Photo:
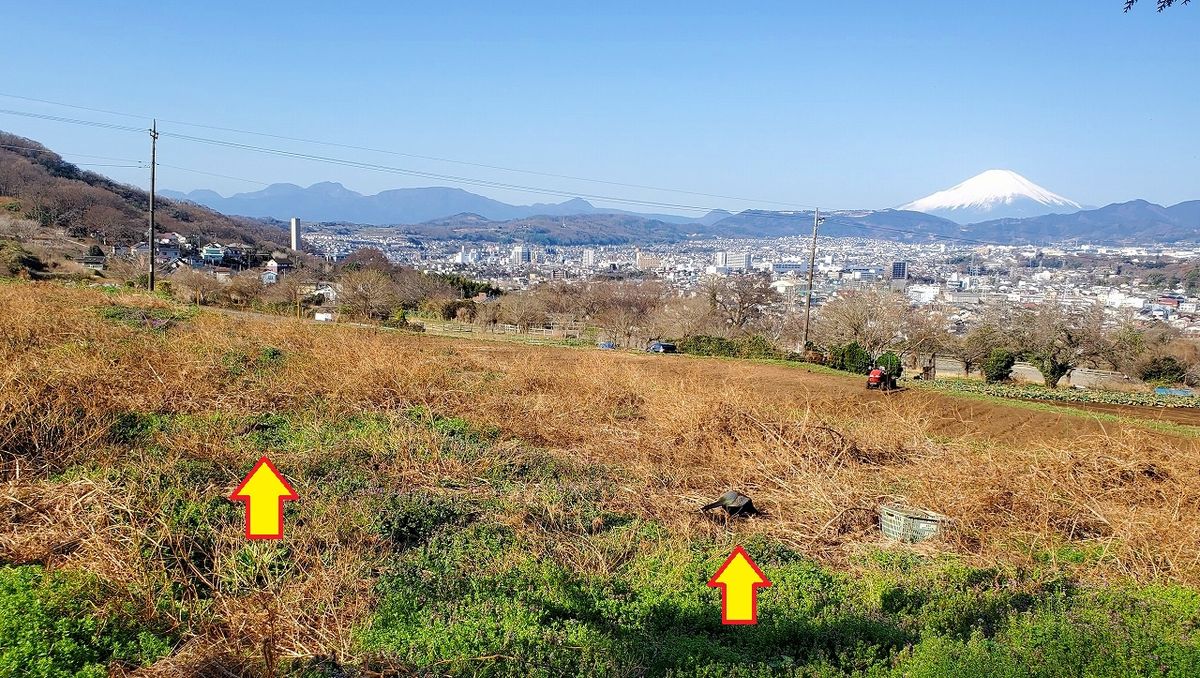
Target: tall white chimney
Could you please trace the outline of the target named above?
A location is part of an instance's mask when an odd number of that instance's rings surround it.
[[[299,218],[293,217],[290,223],[290,229],[291,249],[295,251],[300,251],[300,222]]]

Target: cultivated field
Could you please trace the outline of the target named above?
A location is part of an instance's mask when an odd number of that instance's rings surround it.
[[[864,393],[859,379],[751,362],[529,346],[195,311],[158,298],[11,282],[0,289],[0,674],[69,675],[88,670],[160,675],[494,674],[499,675],[983,675],[1195,675],[1200,669],[1200,449],[1190,430],[915,391],[886,396]],[[248,543],[242,532],[242,507],[225,498],[262,454],[267,454],[300,494],[286,510],[286,540]],[[735,544],[743,544],[775,584],[762,592],[757,627],[722,627],[718,594],[704,584]],[[954,521],[946,536],[915,546],[891,545],[880,536],[874,511],[893,499],[947,514]],[[696,508],[730,487],[747,492],[767,515],[729,523],[702,515]]]

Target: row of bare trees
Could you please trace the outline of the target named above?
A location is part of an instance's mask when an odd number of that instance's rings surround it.
[[[629,347],[655,339],[706,335],[734,339],[760,336],[785,351],[798,349],[804,330],[804,316],[779,298],[765,274],[709,278],[692,294],[680,294],[654,278],[552,283],[475,302],[449,280],[392,264],[376,250],[359,250],[332,274],[339,284],[338,307],[351,316],[369,320],[387,320],[402,310],[419,310],[442,318],[472,321],[490,329],[504,323],[518,328],[584,326],[598,328],[608,339]],[[1051,302],[1015,308],[991,308],[971,321],[968,332],[957,331],[947,311],[935,306],[913,306],[905,296],[884,287],[845,291],[819,308],[815,315],[807,349],[825,353],[854,343],[874,358],[891,351],[912,364],[941,355],[959,359],[970,374],[997,350],[1007,351],[1037,367],[1050,387],[1076,367],[1110,368],[1137,375],[1166,357],[1188,369],[1200,362],[1196,347],[1162,324],[1140,322],[1131,317],[1115,325],[1100,307],[1076,308]],[[311,269],[301,269],[281,277],[277,284],[264,286],[254,272],[239,273],[224,284],[200,271],[183,270],[170,278],[181,298],[193,303],[262,304],[298,311],[309,302],[317,277]]]
[[[1178,332],[1161,323],[1141,321],[1131,316],[1114,322],[1099,305],[1087,307],[1066,306],[1053,301],[1014,308],[993,307],[971,322],[967,332],[955,332],[945,311],[933,306],[913,307],[904,296],[885,289],[868,289],[841,295],[821,308],[814,323],[813,336],[818,345],[826,348],[856,343],[875,357],[889,350],[915,364],[919,357],[948,356],[959,360],[970,374],[996,351],[1004,351],[1029,362],[1041,373],[1047,386],[1054,386],[1075,367],[1119,370],[1130,375],[1147,376],[1150,366],[1163,364],[1165,359],[1195,374],[1199,356],[1195,343],[1181,338]]]
[[[771,286],[769,277],[760,275],[714,278],[706,282],[695,295],[680,295],[655,279],[602,280],[580,283],[550,283],[527,291],[513,292],[477,306],[473,320],[485,326],[509,323],[524,331],[532,327],[578,324],[599,328],[608,339],[623,345],[634,345],[658,338],[703,335],[738,337],[764,333],[780,340],[784,324],[779,322],[778,296]]]

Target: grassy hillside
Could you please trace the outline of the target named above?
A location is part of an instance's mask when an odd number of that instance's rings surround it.
[[[862,394],[858,380],[752,363],[496,344],[200,311],[152,297],[13,281],[0,288],[0,651],[0,675],[102,675],[107,666],[159,675],[431,675],[1195,675],[1200,670],[1199,461],[1196,441],[1128,426],[914,392],[891,398]],[[242,507],[225,498],[262,454],[267,454],[301,495],[285,509],[285,540],[249,543],[242,534]],[[718,593],[704,584],[736,543],[744,545],[775,584],[761,593],[758,626],[722,627]],[[885,499],[903,499],[954,518],[949,535],[914,547],[889,544],[879,536],[872,512]],[[732,486],[749,493],[767,515],[726,524],[699,514],[698,505]]]

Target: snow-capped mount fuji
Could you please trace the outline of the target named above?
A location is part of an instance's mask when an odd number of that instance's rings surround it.
[[[946,218],[962,224],[994,219],[1028,217],[1057,213],[1072,213],[1082,209],[1080,204],[1035,184],[1012,170],[992,169],[983,172],[953,187],[903,205],[897,209],[916,211]]]

